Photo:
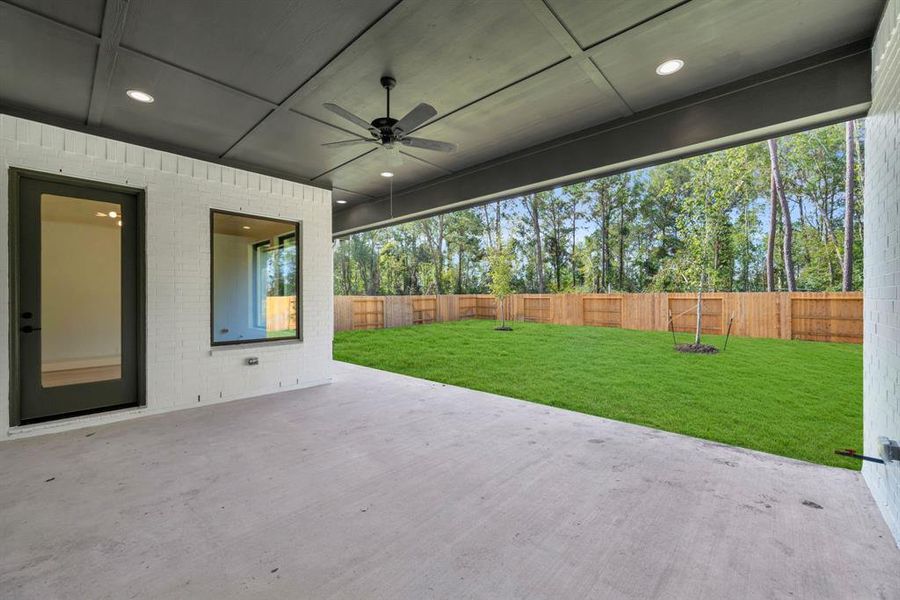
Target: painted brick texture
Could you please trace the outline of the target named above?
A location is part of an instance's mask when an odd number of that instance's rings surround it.
[[[329,191],[0,114],[0,233],[8,240],[9,168],[15,167],[146,189],[147,337],[147,408],[137,413],[154,413],[189,407],[207,404],[330,382],[333,321],[331,223],[331,195]],[[210,276],[209,209],[216,208],[302,221],[303,341],[211,349],[209,341]],[[0,345],[0,440],[9,435],[9,377],[8,344],[5,338]],[[0,331],[9,336],[9,289],[7,285],[0,286]],[[8,280],[8,243],[0,243],[0,279]],[[91,423],[115,420],[121,416],[93,416]],[[259,356],[259,366],[245,366],[247,356]]]
[[[864,441],[866,454],[878,456],[877,439],[880,435],[900,440],[900,294],[900,146],[900,41],[897,34],[899,1],[891,0],[886,10],[875,41],[873,53],[873,102],[867,121],[865,192],[864,343]],[[900,546],[900,464],[882,465],[864,463],[863,474],[897,541]]]

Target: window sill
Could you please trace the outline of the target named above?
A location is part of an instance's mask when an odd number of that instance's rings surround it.
[[[264,349],[274,347],[279,347],[291,345],[298,345],[303,343],[302,339],[291,338],[282,340],[269,340],[252,342],[252,341],[222,345],[210,346],[209,353],[211,355],[221,352],[225,352],[239,350],[245,351],[251,349]]]

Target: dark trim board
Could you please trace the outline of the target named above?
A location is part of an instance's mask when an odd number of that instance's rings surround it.
[[[136,238],[137,247],[136,266],[136,316],[137,325],[135,329],[137,352],[136,360],[137,396],[135,401],[104,409],[103,412],[127,407],[146,406],[146,254],[145,191],[141,189],[25,169],[9,167],[9,223],[8,240],[9,262],[9,317],[8,332],[9,354],[9,404],[10,426],[22,425],[21,411],[20,366],[20,353],[18,329],[19,317],[19,281],[21,277],[19,270],[19,200],[21,181],[25,179],[76,186],[131,195],[136,199]],[[74,414],[57,418],[78,416]]]

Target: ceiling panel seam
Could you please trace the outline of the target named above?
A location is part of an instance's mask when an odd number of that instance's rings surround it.
[[[314,181],[347,165],[377,150],[377,148],[371,148],[371,149],[334,167],[327,170],[322,173],[311,178],[310,180]],[[346,191],[352,191],[351,189]],[[358,192],[352,192],[355,193],[360,193]]]
[[[654,20],[666,14],[677,10],[693,1],[691,0],[682,0],[682,1],[634,23],[584,48],[584,52],[589,52],[597,48],[603,44],[642,26],[649,22]]]
[[[555,68],[561,65],[569,63],[572,59],[571,57],[565,57],[524,76],[519,79],[509,83],[450,111],[444,113],[436,117],[422,125],[412,130],[410,133],[415,133],[443,120],[453,115],[457,114],[491,98],[503,92]]]
[[[331,67],[341,58],[351,53],[360,40],[366,36],[372,34],[373,30],[384,28],[390,29],[394,22],[402,17],[401,11],[397,11],[398,7],[404,7],[404,0],[398,0],[357,35],[327,61],[272,110],[249,129],[231,146],[219,158],[224,158],[234,151],[239,144],[276,114],[289,110],[291,106],[296,104],[298,100],[320,85],[322,80],[327,79],[326,71]]]
[[[441,171],[442,171],[446,174],[451,174],[455,172],[454,170],[438,165],[418,156],[401,151],[400,152],[403,156],[408,157]]]
[[[99,44],[101,37],[78,27],[65,23],[54,18],[5,0],[0,0],[0,4],[21,14],[41,20],[49,24],[59,27],[84,38],[89,39]]]
[[[214,78],[184,67],[161,58],[136,49],[126,45],[120,44],[118,49],[122,52],[161,64],[173,69],[200,79],[230,92],[236,93],[249,99],[265,104],[268,108],[273,109],[277,107],[277,104],[267,99],[248,91],[234,86]]]
[[[117,61],[119,44],[123,35],[128,11],[128,0],[107,0],[105,5],[99,46],[96,59],[87,120],[88,125],[99,125],[106,107],[109,90]]]
[[[617,101],[619,116],[631,116],[634,111],[597,65],[590,59],[564,23],[546,3],[545,0],[523,0],[524,3],[549,34],[559,44],[604,96],[611,96]]]
[[[288,111],[289,114],[293,114],[315,122],[356,138],[368,140],[371,139],[360,135],[357,133],[320,119],[316,117],[291,108]]]

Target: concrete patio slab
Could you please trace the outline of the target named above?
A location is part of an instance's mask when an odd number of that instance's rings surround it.
[[[663,599],[780,598],[839,599],[900,598],[900,555],[859,474],[360,367],[338,364],[332,385],[0,444],[0,597],[5,599],[198,598],[432,598]]]

